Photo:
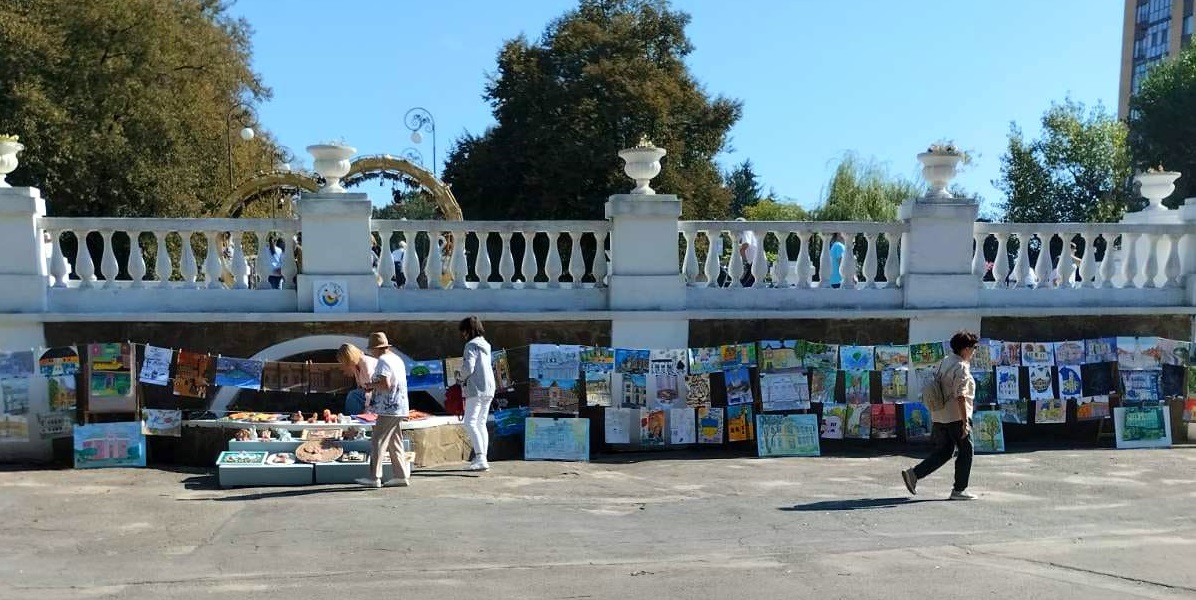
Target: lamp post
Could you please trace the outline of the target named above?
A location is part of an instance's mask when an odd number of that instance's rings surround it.
[[[228,178],[230,191],[234,189],[234,174],[231,130],[234,119],[243,126],[239,134],[243,141],[252,141],[256,135],[252,125],[256,120],[251,106],[244,102],[238,102],[231,107],[226,117],[226,144],[228,164]]]
[[[436,126],[435,128],[435,121],[432,115],[427,109],[420,107],[416,107],[408,110],[404,117],[404,122],[407,128],[412,132],[410,138],[413,143],[418,145],[422,143],[423,138],[421,130],[432,135],[432,174],[437,176]]]

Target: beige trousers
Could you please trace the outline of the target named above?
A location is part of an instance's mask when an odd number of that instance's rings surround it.
[[[373,429],[372,446],[370,462],[372,476],[376,479],[382,479],[383,452],[389,453],[392,463],[392,477],[405,479],[410,476],[410,468],[406,461],[401,430],[401,425],[407,417],[387,416],[379,415]]]

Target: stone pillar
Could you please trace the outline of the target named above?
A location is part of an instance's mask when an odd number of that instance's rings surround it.
[[[615,347],[659,349],[687,347],[689,323],[684,313],[686,306],[686,287],[680,275],[678,252],[678,222],[681,212],[681,201],[674,195],[658,195],[648,185],[652,177],[658,174],[665,151],[644,140],[638,146],[618,153],[626,162],[625,171],[638,185],[631,193],[611,196],[606,205],[606,218],[611,221],[611,264],[609,278],[609,308],[618,315],[612,319],[612,343]]]
[[[38,189],[25,187],[0,187],[0,268],[0,348],[9,351],[36,349],[45,344],[44,326],[37,314],[46,312],[48,280],[43,246],[37,226],[37,219],[45,215],[45,204]],[[0,443],[0,462],[47,461],[53,456],[51,442],[41,440],[37,415],[48,413],[48,382],[39,376],[29,379],[28,443]]]

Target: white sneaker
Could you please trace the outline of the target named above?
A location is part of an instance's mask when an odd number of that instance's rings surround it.
[[[409,478],[393,478],[385,482],[384,487],[410,487],[410,482]]]
[[[467,470],[472,471],[476,471],[480,472],[489,470],[489,465],[483,462],[471,462],[467,469]]]
[[[382,480],[375,478],[359,478],[354,481],[363,486],[371,488],[379,488],[383,487]]]
[[[950,496],[948,500],[961,500],[959,501],[975,500],[979,497],[966,491],[953,491]]]

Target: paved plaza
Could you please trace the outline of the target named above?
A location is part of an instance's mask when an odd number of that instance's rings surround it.
[[[977,502],[946,502],[951,480],[945,471],[923,482],[918,497],[908,498],[897,472],[913,460],[902,456],[795,459],[712,458],[704,453],[613,456],[594,463],[501,462],[481,476],[451,468],[417,470],[412,487],[368,490],[344,486],[220,490],[209,473],[159,470],[9,471],[0,473],[0,506],[8,524],[0,535],[0,599],[269,597],[274,598],[877,598],[1191,598],[1196,596],[1196,447],[1154,451],[1058,450],[977,457],[973,480]]]

